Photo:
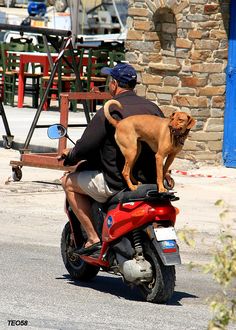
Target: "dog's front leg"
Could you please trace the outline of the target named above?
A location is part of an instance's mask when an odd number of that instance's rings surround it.
[[[157,177],[157,181],[158,191],[161,192],[165,192],[168,190],[164,188],[163,181],[163,161],[164,159],[162,154],[157,153],[155,156],[156,160],[156,165]]]
[[[163,178],[165,178],[165,176],[169,168],[173,162],[175,158],[176,154],[177,153],[171,153],[173,154],[169,154],[166,159],[165,163],[163,167]]]

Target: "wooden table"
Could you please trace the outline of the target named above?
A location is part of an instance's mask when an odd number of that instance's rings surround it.
[[[41,64],[43,67],[43,74],[44,76],[48,75],[50,64],[49,60],[48,55],[47,53],[33,52],[21,52],[19,53],[20,57],[19,80],[18,85],[18,108],[22,108],[23,106],[24,96],[24,92],[25,84],[24,86],[25,81],[24,76],[24,69],[25,65],[30,63]],[[54,62],[57,58],[58,54],[54,53],[52,53],[51,56]]]

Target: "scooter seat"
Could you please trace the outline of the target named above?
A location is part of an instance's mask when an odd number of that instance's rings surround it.
[[[119,192],[115,195],[110,198],[106,203],[108,208],[115,205],[119,203],[125,203],[144,200],[147,201],[158,201],[156,200],[163,201],[169,201],[178,200],[179,198],[175,196],[173,192],[158,193],[157,186],[156,184],[143,184],[139,186],[137,190],[133,191],[127,190],[123,190]]]

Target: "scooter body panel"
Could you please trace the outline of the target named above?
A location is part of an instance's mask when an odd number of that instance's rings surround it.
[[[176,216],[176,209],[169,203],[161,204],[149,203],[141,201],[136,202],[126,203],[122,204],[118,204],[114,209],[110,210],[105,218],[103,226],[102,239],[103,242],[107,242],[109,243],[130,232],[131,231],[144,226],[149,223],[153,222],[164,221],[170,221],[174,227]]]

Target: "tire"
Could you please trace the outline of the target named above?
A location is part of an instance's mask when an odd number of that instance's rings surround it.
[[[153,278],[152,282],[146,283],[138,286],[142,294],[146,301],[154,303],[166,303],[172,296],[174,291],[175,283],[175,266],[165,266],[160,259],[158,254],[154,246],[151,242],[147,242],[144,247],[144,256],[147,261],[151,263],[153,272]]]
[[[5,136],[3,136],[3,148],[8,149],[10,149],[12,146],[12,141],[9,141],[7,137]]]
[[[12,177],[13,181],[17,182],[21,180],[22,178],[22,171],[20,167],[13,167],[12,170]]]
[[[63,230],[61,240],[61,253],[64,264],[71,277],[71,278],[75,280],[86,281],[90,280],[96,276],[99,271],[100,267],[94,266],[87,263],[81,259],[76,258],[76,259],[72,256],[72,252],[74,248],[75,248],[74,243],[70,238],[71,234],[71,229],[70,224],[71,223],[67,222]],[[84,243],[82,238],[81,243],[81,247],[83,243]]]

